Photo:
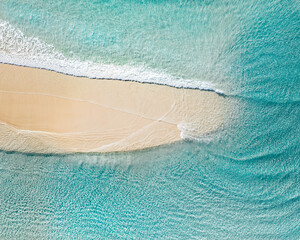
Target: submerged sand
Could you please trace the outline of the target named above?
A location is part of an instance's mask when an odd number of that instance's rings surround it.
[[[214,92],[188,89],[180,89],[161,85],[113,80],[100,80],[71,76],[46,70],[4,64],[0,64],[0,149],[14,151],[45,153],[80,152],[103,152],[136,150],[170,143],[181,140],[181,134],[201,135],[217,130],[223,122],[225,117],[225,99]]]

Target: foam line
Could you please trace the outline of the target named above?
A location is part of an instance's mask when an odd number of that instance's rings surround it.
[[[163,72],[150,69],[145,66],[136,66],[124,65],[120,66],[111,64],[99,63],[88,61],[80,61],[76,59],[69,59],[59,52],[51,45],[43,42],[37,38],[29,37],[25,36],[20,30],[14,27],[8,22],[0,20],[0,63],[4,63],[22,66],[44,69],[79,77],[87,77],[93,79],[106,79],[128,81],[164,85],[179,88],[198,89],[208,91],[213,91],[221,95],[225,94],[222,90],[218,89],[212,84],[206,81],[196,81],[188,79],[179,78]]]

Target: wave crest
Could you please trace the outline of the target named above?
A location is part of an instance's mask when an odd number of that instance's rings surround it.
[[[99,63],[88,61],[80,61],[76,59],[71,59],[66,57],[51,45],[46,43],[35,37],[27,37],[21,30],[16,28],[6,21],[0,21],[0,62],[24,66],[46,69],[75,76],[102,79],[114,79],[128,81],[133,81],[166,85],[176,87],[180,87],[214,91],[221,94],[224,92],[215,88],[211,83],[203,81],[201,82],[196,82],[192,80],[180,78],[160,71],[150,69],[144,66],[118,65]]]

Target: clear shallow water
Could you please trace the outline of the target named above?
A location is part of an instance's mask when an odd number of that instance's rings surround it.
[[[130,79],[128,80],[151,81],[172,85],[205,88],[217,88],[229,95],[237,95],[283,102],[292,101],[299,101],[299,35],[299,13],[300,5],[298,1],[228,1],[224,0],[214,1],[122,1],[118,0],[104,1],[50,0],[46,1],[30,0],[23,1],[13,0],[0,0],[0,19],[11,24],[25,34],[26,40],[23,35],[17,34],[12,38],[16,30],[6,32],[8,27],[2,28],[2,49],[19,53],[24,52],[49,58],[46,64],[31,57],[27,61],[22,57],[23,64],[40,66],[78,75],[87,75],[92,77]],[[282,89],[282,85],[289,90]]]
[[[72,1],[0,0],[0,61],[46,68],[78,75],[85,74],[92,77],[112,77],[131,80],[159,82],[163,84],[201,88],[206,87],[221,90],[237,107],[233,112],[229,124],[216,134],[209,137],[203,136],[196,141],[189,141],[133,153],[60,156],[28,155],[0,152],[0,239],[7,239],[80,239],[101,237],[111,239],[119,238],[200,239],[299,239],[299,173],[300,111],[299,92],[299,1],[189,1]]]
[[[299,235],[299,161],[290,156],[293,149],[282,154],[272,154],[268,156],[244,161],[239,161],[227,158],[212,150],[213,146],[205,146],[194,143],[180,143],[169,146],[133,153],[97,155],[45,156],[24,155],[16,153],[1,153],[1,183],[0,187],[1,209],[1,237],[5,239],[96,239],[101,238],[114,239],[134,238],[141,239],[263,239],[297,239]]]

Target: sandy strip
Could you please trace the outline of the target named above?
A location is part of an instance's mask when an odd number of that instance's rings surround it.
[[[0,64],[0,149],[14,151],[45,153],[78,152],[103,152],[136,150],[171,143],[181,139],[181,130],[185,129],[192,134],[204,134],[217,130],[225,119],[225,99],[213,92],[187,89],[178,89],[166,86],[114,80],[97,80],[70,76],[46,70],[4,64]]]

